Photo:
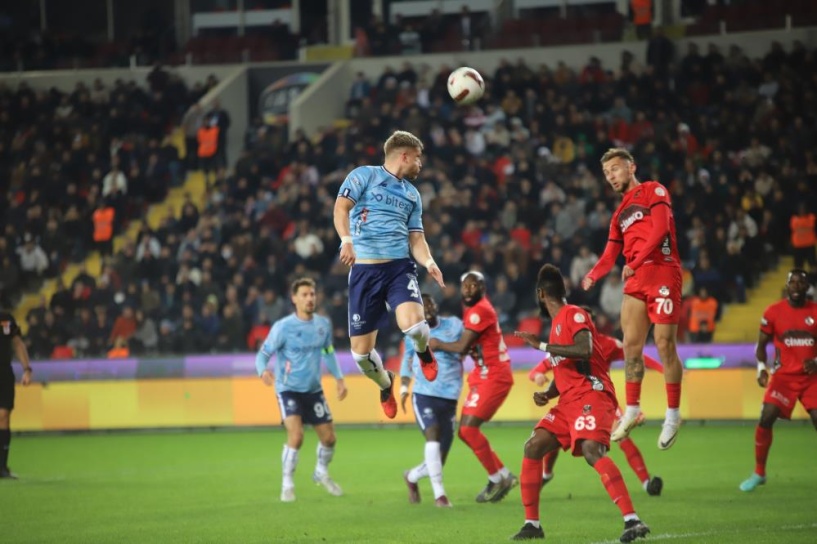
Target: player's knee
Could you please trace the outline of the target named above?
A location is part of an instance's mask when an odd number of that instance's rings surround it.
[[[644,345],[645,344],[644,340],[636,337],[630,336],[629,337],[625,335],[624,339],[622,343],[622,348],[624,352],[626,358],[634,357],[639,355],[643,353]]]
[[[589,440],[585,440],[582,444],[582,453],[586,461],[590,466],[594,466],[606,453],[606,448],[600,443]]]
[[[5,430],[9,428],[10,424],[10,412],[6,410],[0,410],[0,429]]]
[[[544,445],[541,440],[540,441],[536,435],[532,436],[525,442],[523,451],[524,453],[524,457],[530,459],[541,459],[544,455]]]
[[[655,338],[656,347],[662,361],[667,361],[674,360],[674,356],[676,349],[676,340],[671,336],[662,336],[664,335]]]
[[[320,441],[322,445],[327,448],[331,448],[335,447],[336,443],[336,435],[333,433],[331,433],[327,435]]]
[[[296,449],[300,449],[303,443],[304,438],[304,434],[302,431],[298,432],[299,431],[293,431],[288,434],[288,444],[290,448]]]

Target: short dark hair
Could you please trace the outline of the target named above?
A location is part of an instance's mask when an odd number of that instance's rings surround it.
[[[310,287],[314,289],[316,287],[316,283],[313,279],[306,277],[301,277],[293,281],[291,285],[291,292],[293,295],[297,294],[299,288],[305,286]]]
[[[801,275],[805,278],[808,279],[808,274],[806,270],[801,268],[794,268],[792,269],[791,269],[788,275],[790,277],[794,275]]]
[[[557,267],[551,264],[545,264],[539,270],[537,278],[537,289],[541,289],[548,297],[556,299],[561,299],[565,297],[566,293],[563,276]]]

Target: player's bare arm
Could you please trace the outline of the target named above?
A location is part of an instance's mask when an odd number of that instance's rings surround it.
[[[544,406],[552,399],[557,398],[560,394],[557,386],[555,380],[550,382],[550,386],[546,391],[538,392],[534,393],[533,397],[534,403],[538,406]]]
[[[609,239],[602,255],[599,260],[590,272],[583,279],[581,285],[584,290],[589,290],[594,286],[598,278],[602,278],[610,272],[623,248],[623,242],[619,239]]]
[[[348,393],[348,390],[346,386],[343,378],[341,378],[336,380],[337,397],[339,401],[343,401],[346,397]]]
[[[435,338],[430,339],[429,345],[432,350],[437,350],[461,354],[462,355],[468,354],[471,348],[479,337],[479,333],[466,328],[457,342],[443,342]]]
[[[352,241],[349,220],[349,214],[355,204],[351,199],[341,196],[336,199],[334,209],[334,225],[341,240],[340,257],[340,261],[347,266],[352,266],[355,262],[356,256]]]
[[[25,386],[31,384],[32,368],[30,362],[29,355],[25,344],[23,340],[20,336],[14,336],[12,340],[12,346],[16,356],[23,366],[23,375],[21,379],[21,384]]]
[[[549,344],[544,342],[540,342],[536,336],[527,332],[515,331],[515,336],[522,338],[530,346],[557,356],[574,359],[587,359],[591,357],[593,348],[592,341],[592,333],[587,329],[579,331],[573,338],[574,343],[570,345],[565,345]]]
[[[408,389],[411,383],[411,377],[407,376],[401,376],[401,388],[400,399],[402,411],[405,415],[406,411],[406,402],[408,398],[409,394]]]
[[[274,377],[272,373],[268,370],[264,370],[264,371],[261,376],[262,382],[267,386],[273,386],[274,384]]]
[[[430,249],[423,233],[414,231],[409,233],[409,243],[410,251],[415,261],[421,264],[426,268],[428,272],[441,287],[445,287],[442,273],[431,255]]]
[[[766,349],[768,344],[774,340],[772,336],[760,330],[758,341],[756,347],[756,358],[758,367],[757,380],[759,386],[764,388],[768,385],[769,377],[767,358],[767,353]]]

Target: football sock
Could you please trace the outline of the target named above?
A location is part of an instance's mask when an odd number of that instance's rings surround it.
[[[635,443],[631,439],[627,438],[618,443],[625,455],[628,463],[642,484],[649,482],[649,474],[642,455]]]
[[[630,496],[619,469],[611,459],[605,456],[600,459],[593,467],[599,473],[602,482],[610,497],[614,503],[620,510],[623,516],[626,516],[635,513]]]
[[[553,468],[558,457],[559,450],[555,449],[544,456],[542,464],[542,477],[548,477],[552,476],[553,472]]]
[[[502,478],[507,478],[510,476],[510,472],[508,468],[504,466],[502,466],[498,472]],[[502,464],[498,457],[496,456],[495,452],[492,452],[496,458],[495,460],[498,464]]]
[[[634,406],[638,407],[640,403],[641,388],[642,384],[641,382],[629,382],[629,381],[625,383],[625,392],[627,408]]]
[[[498,459],[496,455],[491,449],[489,442],[485,436],[478,427],[468,426],[462,426],[459,430],[459,436],[472,450],[489,475],[489,477],[497,475],[503,464],[497,463]],[[501,481],[501,474],[498,478],[494,483]]]
[[[407,477],[410,483],[417,483],[421,479],[428,476],[429,472],[425,462],[411,469]]]
[[[293,475],[297,466],[298,458],[298,450],[291,448],[285,444],[283,448],[282,459],[283,485],[284,488],[290,488],[294,487]]]
[[[430,329],[427,322],[424,320],[407,329],[402,332],[411,338],[414,343],[416,352],[421,361],[428,363],[432,361],[431,353],[427,349],[430,332]]]
[[[429,476],[434,494],[435,499],[445,495],[443,480],[442,464],[440,448],[440,443],[436,441],[427,441],[425,444],[425,466],[427,467]]]
[[[634,520],[639,520],[639,518],[637,514],[633,513],[634,514],[629,514],[624,516],[624,521],[626,522]]]
[[[525,524],[530,524],[535,527],[538,528],[540,528],[540,524],[539,520],[535,520],[527,519],[525,520]]]
[[[773,437],[772,428],[767,429],[757,425],[755,435],[755,451],[756,463],[755,472],[758,476],[765,477],[766,473],[766,465],[769,451],[772,444]]]
[[[667,397],[667,404],[669,409],[678,409],[680,405],[681,383],[666,383],[665,385]]]
[[[540,516],[539,512],[539,508],[541,481],[541,461],[524,457],[522,463],[520,478],[521,495],[525,513],[526,522],[538,521]]]
[[[320,443],[318,443],[317,450],[317,462],[315,470],[315,473],[320,476],[326,475],[328,472],[328,464],[332,461],[334,454],[334,447],[328,447],[324,446]]]
[[[370,379],[376,383],[382,389],[390,388],[391,382],[389,377],[384,369],[382,361],[378,353],[373,349],[369,354],[359,354],[352,352],[353,359],[362,372]]]
[[[0,470],[7,467],[11,438],[11,433],[9,429],[0,430]]]

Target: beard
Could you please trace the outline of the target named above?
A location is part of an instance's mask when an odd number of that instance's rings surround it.
[[[540,314],[543,317],[551,318],[551,317],[547,308],[546,304],[540,301],[538,303]]]
[[[463,297],[462,301],[465,306],[471,307],[475,305],[482,299],[482,294],[478,294],[468,298]]]

